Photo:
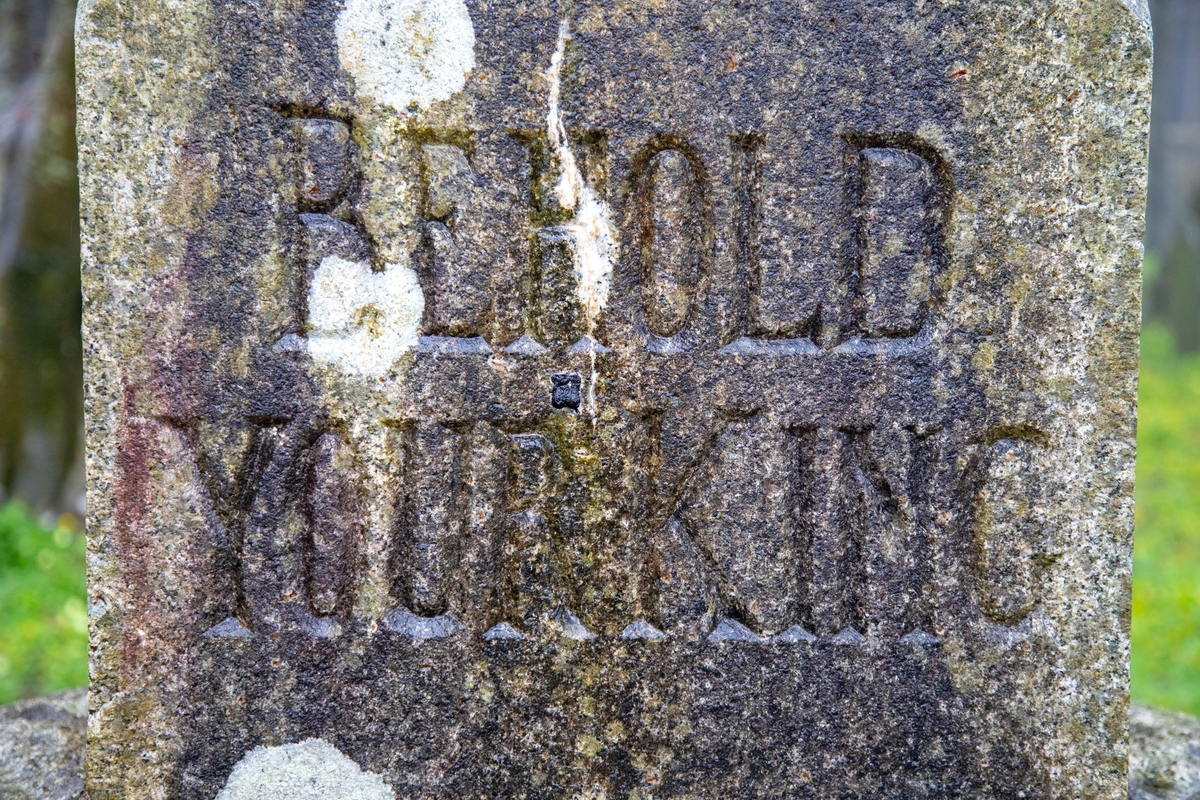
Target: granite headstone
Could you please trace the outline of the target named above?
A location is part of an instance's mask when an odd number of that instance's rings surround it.
[[[80,0],[77,29],[85,300],[91,682],[87,782],[91,798],[678,797],[1123,797],[1127,792],[1128,638],[1142,236],[1151,59],[1149,19],[1141,0]]]

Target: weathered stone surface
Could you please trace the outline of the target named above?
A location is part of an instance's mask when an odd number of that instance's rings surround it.
[[[86,718],[85,690],[73,690],[53,697],[19,703],[0,710],[0,788],[8,799],[75,800],[83,797],[83,765]],[[257,748],[240,762],[218,796],[227,800],[253,798],[335,800],[365,800],[394,797],[377,776],[364,772],[329,744],[320,740],[307,740],[296,745]],[[1200,720],[1184,714],[1134,704],[1131,709],[1129,800],[1191,800],[1200,790]],[[660,638],[642,622],[634,623],[625,638]],[[498,633],[497,638],[508,638],[512,633]]]
[[[8,800],[81,800],[85,797],[83,771],[87,713],[86,689],[76,689],[50,697],[24,701],[0,708],[0,796]]]
[[[86,296],[92,670],[89,788],[93,798],[214,797],[251,753],[313,741],[305,755],[336,752],[400,796],[629,797],[833,796],[1118,798],[1127,792],[1127,670],[1140,260],[1150,59],[1148,20],[1122,0],[869,2],[354,0],[339,3],[85,0],[77,24]]]
[[[1200,720],[1182,713],[1138,705],[1133,705],[1131,711],[1130,740],[1130,800],[1192,800],[1200,795]]]

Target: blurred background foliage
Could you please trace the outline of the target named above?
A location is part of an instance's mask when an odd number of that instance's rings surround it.
[[[70,0],[0,0],[0,703],[87,682],[83,535],[82,391],[78,233]],[[1200,0],[1150,0],[1155,22],[1156,58],[1146,268],[1146,330],[1143,340],[1133,618],[1132,690],[1135,699],[1200,715]]]
[[[1179,355],[1171,333],[1162,323],[1152,322],[1144,330],[1142,341],[1142,367],[1139,422],[1132,646],[1132,695],[1138,701],[1200,714],[1200,354]]]
[[[0,507],[0,704],[23,697],[36,696],[87,683],[87,622],[84,573],[85,551],[84,537],[70,515],[58,521],[36,520],[18,500]]]

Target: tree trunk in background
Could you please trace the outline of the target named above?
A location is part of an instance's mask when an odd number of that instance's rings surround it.
[[[81,432],[82,428],[78,198],[74,136],[73,3],[62,0],[0,0],[0,499],[16,496],[38,509],[82,512]]]
[[[1181,352],[1193,352],[1200,349],[1200,0],[1150,0],[1155,40],[1154,89],[1149,198],[1147,217],[1147,270],[1146,317],[1164,321],[1173,332]]]
[[[7,273],[19,250],[34,155],[49,95],[47,84],[56,58],[65,44],[61,22],[55,19],[56,3],[49,0],[0,0],[0,274]]]
[[[1177,233],[1173,246],[1163,255],[1159,257],[1159,273],[1153,290],[1155,315],[1164,320],[1173,332],[1178,350],[1184,353],[1200,351],[1200,316],[1197,312],[1198,280],[1200,273],[1198,254],[1193,244],[1195,237],[1189,236],[1182,226]]]

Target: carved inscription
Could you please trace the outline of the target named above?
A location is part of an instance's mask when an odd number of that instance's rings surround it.
[[[291,129],[296,151],[300,265],[295,288],[297,313],[291,336],[276,345],[285,350],[301,349],[297,338],[306,336],[309,323],[308,293],[314,277],[325,259],[333,256],[352,263],[373,261],[375,256],[374,243],[358,221],[354,204],[360,188],[361,178],[355,165],[350,125],[340,120],[327,118],[300,118],[291,120]]]
[[[639,622],[629,637],[739,638],[733,634],[801,642],[813,635],[857,641],[862,634],[895,639],[928,626],[930,609],[922,593],[927,545],[916,521],[922,471],[914,465],[929,453],[928,437],[905,430],[833,430],[810,426],[783,426],[762,414],[726,420],[684,475],[626,487],[623,504],[641,517],[649,536],[631,543],[647,559],[630,571],[633,591],[624,626]],[[465,626],[480,633],[503,624],[504,639],[560,631],[592,635],[572,605],[577,577],[566,532],[579,487],[566,477],[558,447],[543,433],[504,434],[487,424],[467,426],[412,421],[396,427],[398,475],[396,546],[393,561],[398,609],[384,622],[391,630],[421,638],[453,635]],[[294,422],[281,435],[264,428],[252,434],[245,451],[250,534],[236,558],[251,563],[248,630],[285,622],[289,595],[299,591],[305,603],[293,619],[315,635],[331,635],[354,601],[364,531],[359,467],[351,449],[337,433],[324,432],[304,446]],[[641,457],[661,464],[661,416],[627,418],[621,439]],[[283,488],[298,469],[306,475],[300,496]],[[263,559],[293,568],[265,573],[254,566]]]
[[[735,174],[742,184],[736,188],[741,198],[744,232],[741,237],[746,251],[748,298],[748,325],[744,335],[765,340],[819,338],[824,315],[836,313],[835,292],[840,277],[835,263],[831,263],[827,254],[814,252],[803,225],[796,225],[796,217],[808,203],[809,187],[795,185],[788,178],[783,163],[777,160],[765,140],[754,136],[736,138],[734,145]]]
[[[411,566],[410,582],[405,593],[411,610],[422,616],[437,616],[447,611],[447,586],[456,572],[457,551],[463,534],[464,511],[463,459],[467,457],[463,433],[440,423],[413,423],[407,430],[405,459],[406,473],[403,519],[410,551],[407,560]]]
[[[857,253],[851,270],[804,239],[803,209],[825,193],[787,183],[777,171],[770,141],[755,132],[733,136],[720,174],[727,175],[732,203],[728,234],[741,284],[734,292],[733,327],[721,335],[731,354],[799,355],[816,353],[853,339],[909,339],[922,331],[933,304],[944,233],[946,193],[937,156],[918,148],[855,145],[846,192],[854,211],[845,223]],[[506,346],[522,335],[553,350],[565,349],[589,334],[579,293],[575,236],[569,227],[575,210],[560,202],[561,163],[541,130],[496,135],[465,131],[419,131],[411,140],[421,187],[418,269],[426,302],[421,334],[432,337],[475,338]],[[621,187],[632,194],[627,240],[637,254],[638,318],[652,351],[685,353],[692,345],[674,341],[705,309],[700,302],[715,238],[709,211],[712,168],[688,142],[658,135],[627,162],[630,173]],[[334,119],[300,119],[292,121],[299,161],[298,188],[308,276],[326,254],[361,259],[375,249],[354,211],[358,183],[349,126]],[[609,138],[604,132],[575,130],[569,136],[584,182],[601,198],[609,193]],[[524,175],[480,175],[472,165],[473,153],[481,152],[512,170],[521,165]],[[497,219],[497,207],[515,208],[521,191],[525,192],[525,218]],[[495,268],[496,258],[508,264],[524,261],[527,266],[515,270]]]
[[[861,250],[859,291],[863,331],[866,336],[880,338],[916,335],[924,323],[930,299],[935,259],[935,240],[938,230],[934,175],[928,161],[912,151],[895,148],[864,148],[858,157],[862,173]]]
[[[700,278],[701,256],[705,246],[702,207],[703,197],[700,179],[686,155],[675,149],[663,149],[650,159],[641,193],[643,229],[641,233],[642,293],[646,321],[651,334],[668,339],[680,332],[692,311]]]
[[[532,327],[534,338],[551,349],[561,349],[577,341],[587,333],[582,306],[577,296],[573,243],[570,233],[563,226],[549,226],[537,230],[531,282],[535,288],[532,307],[538,309],[538,316]]]
[[[575,208],[564,208],[560,197],[563,166],[558,155],[552,152],[545,131],[528,131],[515,134],[527,149],[529,172],[529,222],[533,245],[525,281],[525,333],[547,348],[560,349],[578,342],[587,332],[586,319],[580,298],[573,237],[567,226],[574,214]],[[574,152],[578,153],[578,166],[583,180],[601,197],[607,190],[607,137],[600,131],[571,131],[569,137]]]
[[[479,180],[471,168],[464,147],[452,144],[425,144],[420,147],[425,192],[424,207],[422,283],[426,301],[426,316],[422,327],[425,335],[436,336],[471,337],[484,334],[489,301],[487,276],[482,267],[483,260],[469,243],[476,241],[474,228],[479,225],[475,200]]]
[[[756,634],[773,635],[800,625],[805,632],[830,637],[849,632],[894,639],[931,625],[926,594],[928,541],[916,518],[924,475],[919,462],[930,457],[931,440],[907,430],[847,430],[802,426],[785,429],[758,416],[726,426],[711,457],[701,466],[689,495],[697,498],[695,504],[686,500],[663,534],[675,563],[683,550],[702,554],[713,574],[723,610]],[[692,542],[679,542],[681,534]]]
[[[809,504],[815,536],[812,563],[814,571],[814,630],[827,634],[848,628],[882,638],[895,638],[930,626],[930,615],[925,596],[929,547],[926,532],[917,524],[918,505],[928,479],[921,467],[933,456],[934,440],[905,428],[819,430],[808,434],[814,451],[810,463],[818,471],[812,478],[816,502]]]
[[[916,338],[929,322],[943,234],[945,193],[938,158],[922,148],[855,142],[846,160],[846,241],[856,242],[853,259],[815,253],[798,221],[821,191],[789,183],[769,138],[756,133],[737,134],[727,144],[728,163],[713,168],[713,153],[672,135],[622,142],[616,158],[604,132],[572,130],[569,137],[583,179],[597,196],[610,199],[610,160],[627,172],[611,182],[626,204],[629,276],[599,328],[586,320],[580,299],[573,214],[560,197],[561,166],[544,133],[421,130],[408,142],[419,183],[416,265],[426,305],[418,353],[423,357],[503,354],[520,359],[548,359],[543,411],[507,420],[499,403],[486,423],[476,409],[454,418],[420,417],[390,424],[397,478],[388,570],[394,611],[382,622],[393,633],[436,639],[468,630],[494,641],[552,634],[588,640],[596,628],[634,640],[673,636],[696,640],[860,643],[867,640],[933,641],[931,521],[941,514],[927,488],[940,455],[938,430],[874,419],[860,425],[780,419],[778,409],[720,410],[701,422],[681,422],[668,407],[617,412],[577,430],[570,416],[585,414],[596,387],[597,359],[612,353],[612,331],[632,331],[643,352],[671,358],[719,347],[718,356],[824,357],[877,340]],[[254,428],[236,504],[224,510],[229,541],[226,563],[245,562],[228,606],[247,625],[280,620],[277,598],[303,598],[302,623],[321,636],[354,608],[365,523],[358,492],[363,484],[349,443],[332,429],[300,435],[293,424]],[[990,450],[974,519],[980,608],[994,621],[1010,625],[1028,615],[1050,551],[1038,526],[1026,443],[1004,441]],[[310,276],[329,255],[360,263],[374,259],[375,246],[355,212],[360,182],[349,124],[330,118],[291,121],[300,167],[297,180],[303,275]],[[735,286],[718,287],[714,197],[720,194]],[[278,496],[270,487],[305,469],[306,498]],[[496,197],[523,194],[526,208],[496,225]],[[626,577],[614,580],[604,559],[636,560]],[[242,585],[269,577],[271,559],[284,570],[252,590]],[[711,341],[695,333],[724,327]],[[498,176],[496,163],[520,168]],[[495,250],[510,267],[495,269]],[[713,187],[714,173],[730,186]]]
[[[817,191],[772,182],[769,142],[749,133],[732,138],[730,175],[733,183],[735,254],[744,271],[739,336],[728,348],[729,353],[775,355],[811,354],[849,340],[905,339],[919,334],[929,316],[944,234],[944,189],[929,159],[914,150],[896,147],[860,147],[848,160],[852,165],[849,190],[858,227],[856,261],[851,273],[803,240],[803,207]],[[857,297],[846,292],[845,285],[857,286]]]
[[[348,0],[178,8],[176,31],[119,4],[82,4],[80,53],[116,54],[114,70],[83,70],[88,249],[90,435],[89,622],[93,650],[91,795],[216,797],[268,745],[315,742],[396,797],[1105,797],[1119,793],[1122,704],[1101,702],[1120,688],[1131,448],[1125,350],[1135,326],[1126,260],[1139,206],[1118,180],[1088,180],[1108,160],[1136,183],[1142,112],[1129,88],[1146,76],[1147,31],[1120,3],[1083,15],[1070,4],[907,2]],[[146,73],[189,77],[184,109],[170,87],[130,94]],[[1117,211],[1095,242],[1068,235],[1106,207]],[[142,129],[143,159],[114,152]]]
[[[358,495],[361,479],[357,474],[353,453],[340,436],[328,433],[319,437],[310,454],[311,462],[308,489],[308,532],[304,553],[307,597],[312,611],[317,616],[330,616],[348,612],[352,600],[353,578],[358,571],[356,562],[363,536],[362,512]]]
[[[239,629],[249,620],[243,560],[245,536],[253,505],[264,475],[272,459],[275,446],[274,428],[244,419],[234,419],[221,426],[173,421],[186,437],[196,464],[200,484],[197,491],[209,498],[216,517],[211,526],[215,534],[209,546],[214,578],[205,599],[205,619],[210,623],[229,621],[233,629]]]
[[[354,178],[350,153],[350,128],[342,121],[331,119],[298,119],[293,121],[293,133],[296,139],[300,170],[298,184],[301,208],[306,211],[330,211],[347,193]]]
[[[555,447],[546,437],[538,434],[517,434],[511,436],[513,482],[510,497],[511,511],[508,517],[502,551],[504,558],[502,621],[515,624],[525,631],[538,631],[553,612],[558,600],[555,591],[553,540],[550,517],[553,513],[561,466]]]
[[[775,634],[800,621],[799,592],[801,544],[794,509],[797,456],[790,435],[759,414],[748,419],[732,421],[725,428],[712,455],[698,473],[677,518],[713,567],[728,611],[760,633]]]

